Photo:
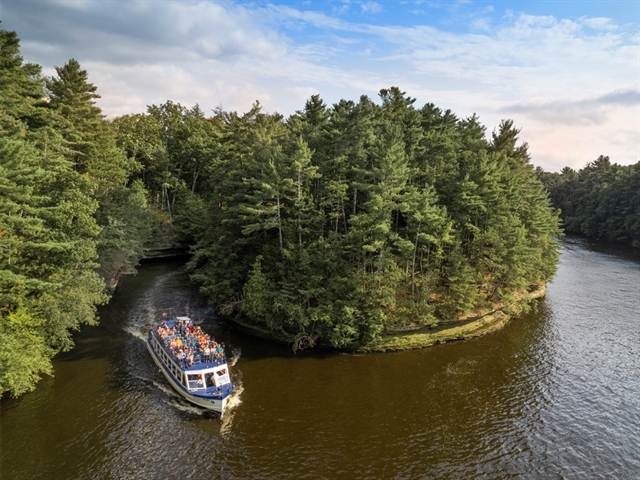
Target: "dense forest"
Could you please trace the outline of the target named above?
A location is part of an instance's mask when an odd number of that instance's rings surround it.
[[[39,65],[24,62],[19,54],[19,41],[15,33],[0,30],[0,392],[9,391],[15,396],[32,389],[42,373],[51,373],[51,356],[73,347],[71,333],[83,324],[96,324],[96,306],[109,300],[105,283],[137,265],[149,228],[147,196],[142,182],[131,177],[136,168],[116,144],[114,126],[103,119],[100,109],[95,106],[96,87],[89,83],[86,73],[74,59],[56,70],[57,75],[44,79]]]
[[[511,297],[554,274],[558,257],[559,216],[530,161],[527,145],[518,142],[519,130],[506,119],[489,136],[476,115],[462,119],[429,103],[417,109],[414,100],[395,87],[381,90],[379,104],[364,95],[356,102],[344,99],[329,107],[316,95],[291,117],[263,112],[258,102],[246,114],[216,110],[208,117],[197,105],[191,109],[172,102],[149,106],[146,114],[127,115],[107,122],[96,104],[97,90],[77,61],[71,60],[50,77],[44,77],[39,66],[22,61],[17,34],[0,30],[0,390],[18,395],[31,389],[42,373],[51,373],[51,357],[72,347],[71,331],[96,322],[96,306],[105,302],[119,274],[133,272],[147,242],[178,241],[191,245],[190,276],[222,314],[300,345],[323,344],[337,348],[370,342],[388,330],[409,325],[431,325]]]
[[[578,171],[565,167],[561,173],[538,172],[540,178],[550,193],[554,207],[560,209],[566,231],[581,234],[598,239],[628,244],[640,249],[640,162],[626,166],[611,163],[609,157],[601,156]]]

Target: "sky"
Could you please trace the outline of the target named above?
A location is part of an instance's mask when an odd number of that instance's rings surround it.
[[[102,96],[98,103],[108,118],[146,111],[146,106],[171,100],[190,107],[197,103],[206,113],[217,107],[245,113],[257,99],[267,112],[279,112],[287,116],[302,108],[309,97],[317,93],[329,106],[343,98],[356,101],[364,94],[377,101],[379,89],[397,86],[415,99],[418,107],[430,102],[463,118],[477,114],[490,135],[503,119],[513,119],[529,149],[533,164],[554,172],[568,166],[578,169],[602,155],[609,155],[612,162],[626,165],[640,161],[640,0],[576,1],[371,0],[291,1],[38,0],[0,0],[0,28],[17,32],[25,61],[39,63],[48,76],[73,57],[79,61]]]

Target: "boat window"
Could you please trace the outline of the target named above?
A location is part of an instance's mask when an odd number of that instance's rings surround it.
[[[207,388],[216,386],[215,385],[215,382],[214,377],[215,379],[215,374],[213,372],[205,374],[206,384],[206,386]]]
[[[188,385],[190,389],[200,389],[204,388],[204,383],[200,374],[189,374],[187,375],[188,381]]]
[[[219,386],[224,385],[230,382],[229,376],[226,368],[219,370],[215,372],[216,378],[216,384]]]

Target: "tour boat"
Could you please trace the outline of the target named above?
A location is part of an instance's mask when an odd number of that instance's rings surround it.
[[[234,388],[231,380],[223,346],[214,343],[219,348],[211,348],[208,341],[202,344],[197,339],[209,338],[197,327],[193,327],[190,317],[177,317],[154,325],[149,330],[146,343],[150,354],[157,365],[174,389],[188,401],[198,406],[218,412],[222,415]],[[176,344],[180,346],[185,345],[185,350],[189,349],[189,355],[182,352],[177,354]],[[195,330],[195,334],[189,333]]]

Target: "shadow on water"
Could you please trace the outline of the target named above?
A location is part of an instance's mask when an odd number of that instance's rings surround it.
[[[597,253],[633,262],[640,263],[640,248],[635,248],[628,245],[608,242],[600,240],[596,240],[588,237],[575,234],[568,234],[560,239],[564,249],[567,249],[579,251],[583,254],[588,256],[593,253]]]

